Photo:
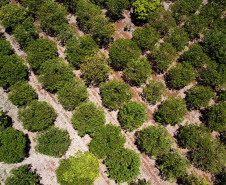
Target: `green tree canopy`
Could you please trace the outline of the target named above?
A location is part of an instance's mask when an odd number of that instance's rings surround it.
[[[43,101],[33,101],[26,109],[22,108],[18,113],[19,117],[19,120],[23,122],[23,127],[28,130],[32,132],[39,131],[43,130],[47,128],[54,123],[56,115],[56,114],[53,108],[47,102]]]
[[[75,13],[76,11],[77,4],[78,0],[57,0],[57,2],[62,3],[63,3],[63,5],[67,8],[67,12],[68,11],[71,13]]]
[[[105,116],[105,114],[103,108],[96,106],[93,102],[89,102],[84,104],[83,104],[77,108],[73,114],[72,118],[72,122],[73,126],[77,131],[78,129],[78,133],[80,136],[84,136],[85,134],[89,134],[93,137],[93,133],[97,131],[99,128],[99,127],[104,125],[106,121]]]
[[[187,111],[186,106],[185,100],[181,98],[178,98],[170,97],[162,103],[159,108],[157,114],[156,112],[155,118],[157,121],[163,124],[168,124],[175,125],[181,123],[183,120],[183,118]]]
[[[39,1],[35,0],[20,0],[21,4],[27,8],[28,8],[29,12],[34,15],[35,15],[38,10],[42,4],[46,2],[46,0],[37,0]]]
[[[172,139],[165,127],[158,125],[154,126],[150,126],[146,128],[143,128],[142,130],[138,132],[137,136],[136,143],[141,151],[146,153],[147,155],[152,156],[160,156],[166,154],[170,151],[172,143]]]
[[[6,55],[12,55],[13,53],[13,51],[9,41],[6,41],[1,35],[0,37],[0,57],[2,57]]]
[[[128,8],[129,4],[129,0],[107,0],[106,3],[106,7],[107,5],[108,12],[110,16],[113,20],[117,20],[118,19],[122,16],[123,10]]]
[[[17,130],[11,127],[9,127],[2,131],[0,131],[0,162],[4,162],[8,164],[13,163],[17,163],[23,161],[23,160],[26,155],[26,147],[27,141],[23,133],[23,132]]]
[[[9,88],[11,92],[12,93],[9,93],[8,98],[14,105],[23,106],[21,105],[26,105],[33,101],[33,100],[37,98],[37,95],[31,85],[24,81],[22,82],[20,81],[18,82]]]
[[[111,60],[113,66],[117,69],[121,69],[125,68],[125,67],[129,61],[138,59],[138,58],[141,54],[141,52],[139,48],[135,42],[131,40],[122,38],[120,38],[113,43],[109,51],[109,56]]]
[[[79,105],[87,100],[88,96],[87,88],[81,80],[77,78],[75,78],[70,81],[66,82],[62,88],[57,92],[57,96],[59,101],[63,106],[66,109],[71,110],[75,109],[75,107],[79,106]]]
[[[120,149],[122,150],[117,150],[113,152],[108,155],[105,161],[105,165],[107,166],[108,170],[109,178],[115,180],[117,183],[130,182],[137,178],[139,174],[140,163],[141,165],[139,154],[138,155],[135,151],[127,149]]]
[[[85,155],[77,154],[77,158],[69,156],[71,157],[68,159],[64,159],[60,160],[60,164],[57,170],[56,171],[57,181],[62,185],[75,185],[73,184],[81,185],[85,185],[83,184],[89,185],[93,185],[94,180],[98,178],[99,176],[99,162],[96,156],[95,157],[92,153],[86,152],[83,154]]]
[[[184,176],[180,178],[180,185],[210,185],[206,179],[205,180],[205,176],[203,179],[199,179],[197,176],[197,174],[192,173],[192,174]]]
[[[10,127],[12,124],[12,119],[4,113],[5,112],[0,111],[0,133],[2,131],[8,127]]]
[[[112,124],[108,124],[105,126],[103,126],[98,129],[95,133],[94,136],[91,141],[89,147],[90,151],[96,155],[99,159],[102,159],[109,155],[111,153],[118,150],[122,149],[126,140],[125,136],[122,135],[120,127],[116,126]]]
[[[36,138],[37,142],[37,144],[35,147],[36,150],[40,153],[50,156],[56,157],[60,157],[65,154],[71,142],[69,135],[69,133],[65,130],[60,129],[55,127],[52,127],[47,130],[42,132],[39,132]]]
[[[22,165],[21,167],[15,168],[10,171],[11,175],[11,176],[6,179],[5,184],[6,185],[13,185],[17,184],[24,185],[30,185],[39,184],[39,179],[38,175],[34,172],[32,170],[30,166],[31,165]]]
[[[106,83],[103,83],[100,87],[100,92],[102,97],[103,105],[109,108],[110,109],[117,109],[124,105],[125,104],[131,99],[132,95],[132,94],[129,89],[129,85],[123,83],[119,81],[113,80],[111,80]]]

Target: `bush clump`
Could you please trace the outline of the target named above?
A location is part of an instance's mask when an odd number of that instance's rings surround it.
[[[128,182],[128,183],[132,181],[138,177],[139,173],[140,163],[141,165],[139,154],[138,155],[135,151],[127,149],[120,149],[122,150],[117,150],[113,152],[108,155],[105,161],[105,165],[106,165],[108,170],[109,178],[114,180],[118,183]]]
[[[22,108],[24,109],[19,110],[19,120],[23,122],[23,127],[28,130],[32,132],[39,131],[41,131],[47,128],[54,123],[56,115],[56,114],[53,108],[47,102],[43,101],[33,101],[26,109]]]
[[[205,176],[203,179],[199,179],[196,174],[193,174],[192,172],[192,174],[184,176],[179,179],[179,184],[182,185],[210,185],[206,179],[205,180]]]
[[[100,91],[102,98],[103,104],[110,109],[114,109],[113,110],[117,109],[121,107],[125,104],[131,99],[132,95],[132,94],[129,89],[129,85],[123,83],[115,80],[111,80],[106,83],[102,84],[100,87]]]
[[[105,116],[105,114],[103,108],[99,107],[97,107],[93,102],[89,102],[83,104],[76,109],[72,117],[72,122],[73,126],[77,131],[78,129],[78,133],[80,136],[84,136],[85,134],[89,134],[93,137],[93,133],[97,131],[99,128],[99,127],[104,125],[106,121]]]
[[[7,41],[3,38],[0,36],[0,57],[2,57],[6,55],[12,55],[13,53],[13,51],[9,41]]]
[[[0,111],[0,132],[7,128],[8,127],[12,126],[12,119],[4,113],[5,112]]]
[[[120,127],[116,126],[115,126],[112,124],[108,124],[105,126],[103,126],[98,129],[95,133],[90,143],[89,147],[90,151],[96,155],[99,159],[102,159],[109,155],[111,153],[118,150],[122,149],[126,140],[125,136],[122,135]]]
[[[156,126],[150,126],[139,131],[137,135],[136,144],[142,152],[144,152],[150,156],[160,156],[166,154],[170,151],[172,143],[173,143],[171,137],[165,127],[158,125]]]
[[[136,129],[141,126],[146,120],[147,122],[147,114],[146,105],[142,103],[142,104],[135,101],[130,101],[130,102],[123,106],[120,110],[118,115],[118,119],[120,124],[122,128],[126,129],[128,131],[132,131]]]
[[[37,140],[37,144],[35,148],[38,152],[46,155],[56,157],[60,157],[65,154],[71,142],[69,135],[69,133],[65,130],[63,130],[58,128],[52,127],[45,131],[38,133]]]

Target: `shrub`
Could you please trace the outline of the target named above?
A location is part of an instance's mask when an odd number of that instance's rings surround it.
[[[77,38],[74,37],[67,41],[66,44],[66,48],[65,52],[67,56],[67,58],[72,64],[77,66],[78,65],[82,63],[85,57],[89,57],[94,54],[97,53],[98,49],[98,48],[95,42],[89,35],[85,35],[85,36]]]
[[[67,9],[67,11],[74,14],[76,11],[77,4],[78,0],[57,0],[57,2],[62,3],[63,3],[63,4]]]
[[[177,89],[183,88],[184,87],[193,81],[197,76],[197,74],[192,66],[188,63],[183,62],[182,64],[180,63],[178,63],[170,69],[168,78],[168,82],[170,86],[171,87]]]
[[[92,136],[94,135],[92,134],[98,130],[100,126],[104,125],[106,121],[105,116],[105,114],[103,108],[99,107],[97,107],[93,102],[89,102],[84,104],[83,104],[75,110],[75,111],[72,117],[72,122],[73,126],[77,131],[78,129],[78,133],[80,136],[84,136],[85,134],[89,134]]]
[[[90,143],[89,147],[90,151],[96,155],[99,159],[102,159],[109,155],[111,153],[118,150],[122,149],[126,140],[125,136],[122,135],[120,127],[116,126],[115,126],[112,124],[108,124],[105,126],[103,126],[98,129],[95,133],[93,138]]]
[[[104,54],[100,53],[93,56],[89,56],[85,57],[82,64],[80,66],[82,74],[83,73],[87,84],[93,83],[94,84],[99,84],[102,82],[104,82],[111,73],[111,69],[108,65],[108,63],[106,59]]]
[[[10,0],[4,0],[0,1],[0,9],[2,6],[6,6],[4,5],[9,4]]]
[[[117,150],[113,152],[108,155],[105,161],[105,165],[107,166],[108,170],[109,178],[115,180],[117,183],[130,182],[135,179],[136,179],[139,174],[140,162],[139,153],[138,155],[135,151],[127,149],[120,149],[122,150]]]
[[[129,1],[127,0],[107,0],[106,3],[108,11],[108,12],[113,20],[117,20],[118,19],[122,16],[123,10],[128,8],[129,4]]]
[[[92,153],[86,152],[83,154],[85,155],[77,154],[77,158],[71,157],[68,159],[64,159],[60,160],[60,164],[57,170],[56,171],[57,181],[62,185],[73,185],[75,184],[80,185],[84,185],[84,184],[88,185],[92,185],[95,179],[99,178],[99,162],[97,158]]]
[[[187,168],[189,167],[189,163],[187,159],[186,158],[181,156],[182,155],[176,152],[172,152],[165,155],[159,160],[158,165],[160,169],[161,171],[162,169],[162,176],[166,178],[168,180],[173,182],[174,181],[179,177],[184,176],[187,174]]]
[[[129,85],[119,82],[115,80],[111,80],[106,83],[102,84],[100,87],[100,91],[102,99],[104,106],[108,107],[110,109],[117,109],[124,105],[125,104],[131,99],[132,95],[132,94],[129,89]]]
[[[126,67],[124,71],[125,79],[132,85],[139,85],[143,84],[146,80],[147,78],[151,76],[151,67],[149,63],[146,59],[145,57],[134,60],[132,60],[128,62]]]
[[[199,179],[196,174],[192,174],[194,173],[191,174],[183,177],[181,178],[180,179],[180,183],[178,184],[183,185],[210,185],[206,179],[205,180],[205,176],[203,179]]]
[[[37,140],[37,144],[35,147],[36,150],[40,153],[50,156],[56,157],[60,157],[65,154],[71,142],[69,135],[69,133],[65,130],[60,129],[58,128],[52,127],[45,131],[38,133]]]
[[[65,83],[63,87],[57,92],[57,96],[59,101],[63,106],[65,109],[72,110],[76,107],[80,105],[81,103],[86,101],[88,97],[88,94],[87,89],[83,82],[79,79],[76,78],[72,80]]]
[[[44,130],[45,129],[54,123],[56,115],[56,114],[53,108],[46,102],[45,101],[41,102],[37,101],[33,101],[26,109],[21,109],[18,114],[19,114],[19,120],[23,122],[23,127],[28,130],[32,132]]]
[[[164,93],[166,88],[165,87],[163,83],[153,80],[150,80],[146,87],[144,87],[143,92],[144,97],[146,98],[149,103],[154,104],[157,102],[161,101],[162,96]]]
[[[31,85],[26,82],[22,82],[20,81],[18,82],[9,88],[12,92],[8,95],[8,99],[15,105],[22,106],[22,105],[26,105],[33,101],[33,100],[37,98],[37,95]]]
[[[136,144],[142,152],[144,152],[150,156],[160,156],[166,154],[170,151],[172,143],[173,143],[171,137],[165,127],[157,125],[155,126],[150,126],[146,128],[143,128],[142,130],[138,132],[137,137]]]
[[[72,79],[74,76],[73,71],[73,67],[70,65],[65,63],[64,59],[62,58],[58,58],[56,59],[52,59],[45,62],[41,65],[40,70],[41,75],[39,77],[39,81],[43,84],[41,85],[51,92],[55,92],[63,87],[65,83]]]
[[[149,50],[153,49],[154,45],[158,42],[159,38],[159,35],[157,34],[155,29],[149,26],[143,28],[139,28],[135,29],[135,30],[132,35],[133,35],[133,39],[135,43],[136,42],[138,46],[141,50]]]
[[[13,53],[13,51],[9,41],[7,41],[3,38],[0,36],[0,57],[2,57],[6,55],[12,55]]]
[[[186,106],[185,100],[181,98],[178,98],[170,97],[162,103],[159,108],[157,114],[156,112],[155,119],[159,122],[164,124],[168,124],[175,125],[181,123],[183,120],[183,118],[187,111]]]
[[[10,86],[14,85],[16,82],[25,80],[27,78],[28,74],[27,67],[23,64],[23,60],[21,58],[14,54],[14,55],[7,56],[3,56],[0,61],[0,86],[4,88],[8,88]]]
[[[138,59],[138,58],[141,54],[141,52],[137,45],[134,41],[127,39],[120,38],[113,43],[109,51],[109,56],[112,62],[112,65],[117,69],[124,69],[129,61]]]
[[[226,90],[221,90],[220,94],[219,95],[219,100],[223,102],[226,101]]]
[[[29,12],[30,13],[34,15],[35,15],[38,10],[42,4],[46,2],[46,0],[38,0],[40,1],[34,0],[20,0],[21,4],[27,8],[28,8]]]
[[[5,184],[6,185],[25,184],[23,185],[27,184],[28,185],[39,184],[39,179],[38,175],[34,172],[32,170],[30,166],[31,165],[22,165],[21,167],[15,168],[10,171],[11,175],[11,176],[6,179]]]
[[[8,164],[13,163],[17,163],[22,161],[26,155],[26,146],[27,142],[23,132],[17,130],[11,127],[9,127],[2,131],[0,131],[0,162],[4,162]]]
[[[185,32],[184,28],[175,27],[174,29],[170,30],[169,34],[165,41],[170,43],[174,46],[177,51],[182,51],[187,44],[188,44],[189,38],[187,32]]]
[[[57,53],[57,46],[53,41],[40,38],[42,39],[38,39],[29,43],[28,46],[25,50],[28,55],[27,58],[26,58],[32,69],[38,72],[42,64],[43,63],[48,60],[50,59],[54,59],[56,57]]]
[[[5,112],[0,111],[0,133],[2,131],[8,127],[10,127],[12,124],[12,119],[4,113]]]
[[[121,108],[118,115],[118,119],[120,123],[121,127],[129,131],[132,131],[136,129],[141,126],[146,120],[147,122],[147,114],[146,105],[142,103],[142,104],[135,101],[132,101],[128,103]]]

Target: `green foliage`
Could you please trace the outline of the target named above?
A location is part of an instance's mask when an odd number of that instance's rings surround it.
[[[170,97],[162,103],[159,108],[157,113],[156,113],[155,117],[157,121],[164,124],[168,124],[175,125],[181,123],[183,120],[183,118],[187,111],[186,106],[185,100],[181,98],[178,98]]]
[[[207,111],[205,116],[206,116],[207,125],[211,130],[220,131],[224,131],[226,126],[226,102],[220,102],[222,103],[211,105],[213,106],[208,107]]]
[[[13,54],[13,51],[9,41],[7,41],[3,38],[0,36],[0,57],[2,57],[6,55],[10,55]]]
[[[9,127],[2,131],[0,131],[0,162],[4,162],[8,164],[13,163],[17,163],[22,161],[26,155],[26,146],[27,142],[23,132],[17,130],[11,127]]]
[[[176,23],[173,17],[172,18],[172,13],[170,11],[166,11],[163,7],[159,8],[151,15],[153,16],[148,17],[149,21],[149,25],[154,28],[155,28],[158,33],[162,35],[164,35],[172,28],[176,26]]]
[[[6,6],[4,5],[9,4],[10,0],[0,0],[0,9],[2,6]]]
[[[97,158],[92,153],[86,152],[83,154],[85,155],[77,154],[77,158],[71,157],[68,159],[64,159],[60,160],[60,164],[57,170],[56,171],[57,181],[62,185],[75,185],[73,184],[81,185],[85,185],[83,184],[89,185],[93,185],[94,180],[98,178],[99,176],[99,162]]]
[[[138,155],[135,151],[127,149],[120,149],[122,150],[117,150],[113,152],[108,155],[105,161],[105,165],[107,166],[108,170],[109,178],[114,180],[118,183],[128,182],[128,183],[136,179],[139,174],[139,168],[141,163],[140,160],[139,153]]]
[[[153,49],[154,45],[158,42],[159,38],[159,35],[157,34],[155,29],[149,26],[142,28],[138,28],[134,31],[132,35],[133,35],[133,40],[137,43],[138,47],[142,50],[149,50]]]
[[[104,82],[111,73],[112,72],[110,66],[109,68],[108,63],[104,54],[100,53],[93,56],[89,56],[85,57],[81,65],[80,64],[81,71],[84,75],[86,83],[88,84],[92,83],[93,84],[99,84],[102,82]]]
[[[144,152],[150,156],[160,156],[166,154],[170,151],[172,143],[173,143],[171,137],[165,127],[158,125],[154,126],[150,126],[146,128],[145,128],[138,132],[136,143],[141,151]]]
[[[142,103],[142,104],[135,101],[130,101],[130,102],[123,106],[120,110],[118,115],[118,119],[120,123],[121,127],[129,131],[132,131],[136,129],[141,126],[146,120],[147,122],[147,114],[146,105]]]
[[[222,90],[219,95],[219,100],[222,101],[226,101],[226,90]]]
[[[107,0],[106,3],[108,11],[109,15],[110,13],[111,18],[116,19],[120,18],[122,16],[123,10],[128,8],[129,4],[129,0]]]
[[[6,185],[13,185],[17,184],[24,185],[30,185],[39,184],[39,179],[38,175],[34,172],[32,170],[30,166],[28,165],[22,165],[21,167],[15,168],[10,171],[11,175],[11,176],[6,179],[5,184]]]
[[[56,157],[60,157],[65,154],[71,142],[69,135],[69,134],[66,130],[58,129],[60,128],[51,127],[51,128],[45,131],[38,133],[37,140],[37,144],[35,147],[36,150],[40,153],[50,156]]]
[[[133,93],[131,93],[129,89],[129,85],[123,83],[119,81],[113,80],[111,80],[106,83],[103,83],[100,87],[100,91],[102,98],[103,104],[110,109],[114,109],[113,110],[117,109],[121,107],[128,102],[131,98]]]
[[[161,101],[162,96],[164,93],[166,88],[165,88],[164,84],[158,81],[152,80],[151,79],[145,88],[144,86],[143,93],[144,97],[146,98],[149,103],[154,104],[157,102]]]
[[[19,118],[19,120],[23,122],[23,127],[28,130],[32,132],[44,130],[45,129],[54,123],[56,115],[56,114],[53,108],[47,102],[43,101],[33,101],[26,109],[22,109],[18,112]]]
[[[126,67],[124,71],[125,78],[131,83],[129,84],[135,85],[139,85],[143,84],[146,80],[147,78],[151,76],[151,67],[149,63],[145,57],[143,57],[136,60],[132,60],[128,62]]]
[[[159,46],[160,47],[155,47],[150,55],[154,58],[155,66],[158,70],[162,71],[168,69],[170,64],[175,60],[177,56],[177,52],[175,48],[173,47],[171,43],[164,42],[164,43]]]
[[[170,43],[175,47],[177,51],[182,51],[187,44],[188,44],[189,38],[187,33],[184,29],[184,28],[175,27],[174,29],[170,30],[170,32],[168,36],[165,41]]]
[[[143,20],[147,20],[150,15],[151,17],[151,15],[155,10],[161,6],[161,4],[159,0],[137,0],[132,4],[133,8],[133,11],[137,19]]]
[[[196,86],[198,85],[194,86],[188,91],[188,96],[186,97],[186,101],[190,108],[199,109],[203,107],[207,107],[209,103],[210,100],[214,95],[212,88],[208,86],[207,87],[201,86]]]
[[[132,185],[152,185],[151,181],[146,181],[144,178],[143,180],[139,179],[138,182],[134,182],[129,184]]]
[[[108,124],[105,126],[103,126],[98,129],[95,133],[93,138],[90,143],[89,147],[90,151],[96,155],[99,159],[103,159],[104,158],[109,154],[115,151],[122,149],[126,140],[125,136],[122,135],[120,127],[116,126],[112,124]]]
[[[86,101],[88,97],[88,94],[87,89],[83,82],[79,79],[76,78],[72,80],[65,83],[63,87],[57,92],[57,96],[59,101],[63,106],[66,109],[71,110],[75,109],[75,107],[79,106],[82,102]]]
[[[75,37],[72,38],[66,42],[66,48],[65,52],[67,56],[67,59],[74,65],[78,65],[82,63],[85,57],[90,56],[98,52],[98,48],[95,42],[89,35],[85,35],[85,36],[77,38]]]
[[[184,87],[193,81],[197,76],[197,74],[194,69],[189,63],[184,62],[181,64],[182,63],[178,63],[170,69],[168,78],[168,82],[170,86],[171,87],[177,89],[183,88]]]
[[[23,60],[15,54],[13,55],[7,56],[3,56],[0,61],[0,86],[4,88],[8,88],[10,86],[14,85],[16,82],[25,80],[26,79],[28,75],[27,66],[26,67],[23,63]]]
[[[190,46],[188,51],[185,51],[180,57],[181,60],[186,62],[187,63],[188,63],[194,67],[197,68],[201,68],[207,63],[208,63],[209,60],[210,62],[210,58],[204,53],[203,48],[203,47],[198,44],[194,44]]]
[[[109,56],[111,60],[113,66],[118,69],[122,69],[125,68],[125,67],[129,61],[138,59],[138,58],[141,54],[141,52],[139,48],[135,42],[131,40],[122,38],[120,38],[113,43],[109,51]]]
[[[203,126],[202,125],[198,126],[198,124],[189,124],[189,126],[186,122],[186,125],[182,127],[179,131],[177,135],[177,139],[181,146],[191,149],[195,149],[199,148],[200,144],[202,141],[203,140],[211,140],[211,133]]]
[[[36,71],[37,72],[40,68],[42,64],[43,63],[48,60],[50,59],[54,59],[56,57],[57,53],[57,46],[53,41],[40,38],[42,39],[38,39],[29,43],[28,46],[25,51],[28,55],[27,58],[26,58],[32,69]]]
[[[35,0],[20,0],[21,4],[27,8],[28,8],[29,12],[34,15],[34,13],[35,15],[38,9],[39,9],[42,4],[46,2],[46,0],[37,0],[39,1]]]
[[[105,116],[105,114],[103,108],[99,107],[97,107],[93,102],[89,102],[84,104],[83,104],[75,110],[75,111],[72,117],[72,122],[73,126],[77,131],[78,129],[78,133],[80,136],[84,136],[85,134],[89,134],[93,137],[93,133],[97,131],[99,128],[99,127],[104,125],[106,121]]]
[[[56,59],[48,60],[41,65],[40,70],[41,75],[39,77],[39,81],[43,84],[41,85],[52,92],[54,92],[60,89],[64,86],[64,84],[70,80],[74,77],[73,71],[73,67],[70,65],[65,63],[64,59],[62,58],[60,58]]]
[[[14,4],[11,3],[6,5],[2,7],[1,6],[0,14],[1,24],[7,29],[12,30],[16,28],[16,26],[21,24],[27,18],[28,14],[28,9],[27,11],[24,7]]]
[[[185,176],[180,179],[181,180],[180,184],[183,185],[210,185],[206,179],[205,180],[205,176],[203,179],[199,179],[196,174],[193,174],[192,172],[192,174]]]
[[[172,182],[176,180],[176,178],[183,176],[187,174],[187,168],[189,167],[189,163],[187,159],[177,152],[172,152],[165,155],[159,160],[159,164],[158,165],[159,167],[162,171],[162,176],[166,178],[168,180]]]
[[[67,8],[67,12],[68,11],[71,13],[75,13],[76,11],[77,4],[78,0],[57,0],[57,2],[62,3],[63,3],[63,5]]]
[[[10,127],[12,124],[12,119],[4,113],[5,112],[0,111],[0,133],[2,131],[8,127]]]
[[[31,85],[26,82],[22,82],[20,81],[18,82],[9,88],[11,92],[8,96],[8,99],[15,105],[16,105],[20,106],[29,104],[33,100],[37,98],[37,96],[34,89],[33,89]]]

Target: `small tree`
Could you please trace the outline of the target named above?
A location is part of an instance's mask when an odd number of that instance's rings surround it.
[[[115,180],[117,183],[130,182],[137,178],[138,174],[139,175],[140,162],[139,153],[138,155],[135,151],[127,149],[120,149],[122,150],[117,150],[113,152],[108,155],[105,161],[105,165],[107,166],[108,170],[109,178]]]
[[[143,152],[150,156],[160,156],[166,154],[170,151],[172,143],[173,143],[171,137],[165,127],[158,125],[156,126],[150,126],[139,131],[137,135],[136,145],[138,145],[139,149]]]
[[[0,36],[0,57],[2,57],[6,55],[12,55],[13,53],[13,51],[9,41],[7,41],[3,38]]]
[[[31,85],[26,82],[22,82],[20,81],[18,82],[9,88],[11,91],[12,92],[8,95],[8,99],[15,105],[22,106],[22,105],[26,105],[33,101],[33,100],[37,98],[37,95]]]
[[[20,0],[21,4],[25,7],[28,8],[29,12],[34,15],[35,15],[38,10],[42,4],[46,2],[46,0],[38,0],[40,1],[34,0]]]
[[[99,159],[102,159],[109,155],[111,153],[118,150],[122,149],[126,140],[125,136],[122,135],[120,127],[116,126],[115,126],[112,124],[108,124],[105,126],[103,126],[95,132],[94,136],[90,143],[89,147],[90,151],[96,155]]]
[[[129,4],[129,0],[107,0],[106,3],[108,11],[108,14],[109,12],[111,18],[114,20],[115,20],[119,19],[122,15],[124,9],[127,9]]]
[[[87,100],[88,96],[87,88],[81,80],[77,78],[75,78],[70,81],[66,82],[62,88],[57,92],[57,96],[59,101],[63,106],[65,109],[72,110],[79,105]]]
[[[165,124],[169,124],[174,125],[178,124],[183,121],[183,118],[187,111],[186,106],[185,100],[181,98],[178,98],[170,97],[162,103],[159,108],[157,114],[156,112],[155,119],[159,122]]]
[[[149,63],[146,59],[147,58],[143,57],[141,58],[136,60],[132,60],[128,62],[126,67],[124,71],[125,79],[132,85],[139,85],[143,84],[146,80],[147,78],[151,76],[151,67]]]
[[[60,164],[56,171],[57,181],[62,185],[75,185],[73,184],[81,185],[85,185],[83,184],[89,185],[93,185],[94,180],[98,178],[99,176],[99,162],[96,156],[95,157],[92,153],[86,152],[82,155],[79,153],[77,154],[77,158],[71,157],[71,155],[69,159],[64,159],[60,160]]]
[[[138,58],[141,54],[141,52],[139,48],[135,42],[131,40],[127,39],[120,38],[113,43],[109,51],[109,56],[111,60],[113,66],[117,69],[124,69],[129,61],[138,59]]]
[[[153,49],[154,45],[158,42],[159,38],[159,36],[154,28],[153,28],[149,26],[142,28],[138,28],[134,31],[132,35],[133,35],[133,37],[132,39],[137,43],[138,47],[142,50],[149,50]]]
[[[40,153],[50,156],[56,157],[60,157],[65,154],[71,142],[69,135],[69,133],[65,130],[60,129],[58,128],[52,127],[45,131],[38,133],[37,140],[37,144],[35,147],[36,150]]]
[[[56,115],[56,114],[53,108],[47,102],[43,101],[44,102],[37,101],[33,101],[26,109],[22,108],[19,112],[19,120],[23,122],[23,127],[28,130],[32,132],[44,130],[45,129],[54,123]]]
[[[143,92],[144,97],[146,98],[149,103],[154,104],[157,102],[161,101],[162,97],[162,96],[164,93],[166,88],[165,87],[163,83],[153,80],[150,80],[146,87],[144,87]]]
[[[67,11],[74,14],[76,11],[77,4],[78,0],[57,0],[57,2],[62,3],[63,3],[63,4],[67,9]]]
[[[198,175],[193,173],[192,174],[184,176],[180,178],[180,184],[183,185],[210,185],[206,179],[205,180],[205,176],[203,179],[200,179],[196,176]]]
[[[11,175],[11,176],[6,179],[5,184],[6,185],[25,184],[23,185],[27,184],[28,185],[39,184],[39,179],[38,175],[34,172],[32,170],[30,166],[31,165],[22,165],[21,167],[15,168],[10,171]]]
[[[132,131],[136,129],[141,126],[146,120],[147,122],[147,114],[146,105],[142,103],[142,104],[135,101],[132,101],[122,107],[119,112],[118,117],[118,119],[120,123],[121,127],[129,131]]]
[[[82,104],[81,106],[76,109],[72,117],[72,122],[73,126],[77,131],[78,129],[78,133],[80,136],[84,136],[85,134],[89,134],[93,137],[93,133],[97,131],[99,128],[99,127],[104,125],[106,121],[105,116],[105,114],[103,108],[99,107],[96,106],[93,102],[89,102],[89,103]]]
[[[132,94],[129,89],[129,85],[119,82],[115,80],[111,80],[106,83],[103,83],[100,87],[100,91],[102,98],[103,104],[110,109],[117,109],[124,105],[125,104],[131,99],[132,95]]]
[[[11,126],[12,124],[12,119],[4,113],[5,112],[0,111],[0,132],[6,129],[6,128]]]
[[[11,127],[9,127],[2,131],[0,131],[0,162],[4,162],[8,164],[13,163],[17,163],[23,161],[23,160],[26,155],[26,147],[27,141],[23,133],[23,132],[17,130]]]

